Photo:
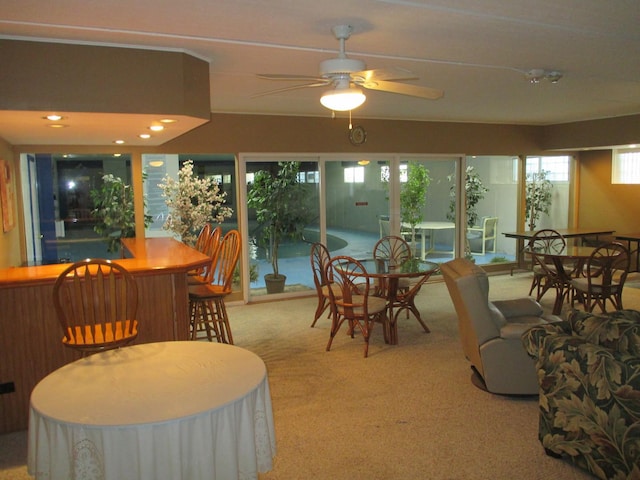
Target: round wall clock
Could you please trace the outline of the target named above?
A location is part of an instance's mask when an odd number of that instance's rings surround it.
[[[365,129],[361,126],[354,126],[349,132],[349,139],[352,144],[356,146],[362,145],[366,142],[367,134]]]

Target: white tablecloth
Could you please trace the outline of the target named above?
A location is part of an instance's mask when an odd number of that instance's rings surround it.
[[[169,480],[228,479],[256,479],[259,472],[270,471],[276,448],[269,386],[264,362],[252,352],[231,345],[205,342],[162,342],[128,347],[92,355],[60,368],[41,381],[32,392],[29,424],[28,473],[39,479]]]

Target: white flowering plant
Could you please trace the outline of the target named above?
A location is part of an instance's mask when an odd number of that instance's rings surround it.
[[[200,178],[193,172],[193,160],[187,160],[179,171],[177,180],[167,175],[163,178],[162,183],[158,184],[169,210],[169,214],[163,226],[164,230],[170,230],[180,237],[184,243],[193,246],[200,230],[209,222],[223,223],[225,218],[231,217],[233,210],[225,204],[226,192],[221,192],[218,184],[212,177]]]

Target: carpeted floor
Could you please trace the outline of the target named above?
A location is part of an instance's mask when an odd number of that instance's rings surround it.
[[[320,319],[315,329],[309,328],[317,300],[311,298],[229,307],[235,343],[260,355],[267,365],[273,404],[277,444],[277,454],[272,471],[261,475],[261,480],[320,479],[342,480],[411,479],[521,479],[525,480],[560,479],[586,479],[591,477],[565,462],[546,456],[537,439],[537,399],[533,397],[516,398],[489,394],[473,386],[470,380],[471,371],[459,345],[455,312],[443,282],[425,284],[416,302],[432,332],[427,335],[414,319],[400,321],[398,346],[385,345],[380,328],[372,334],[369,358],[363,358],[363,343],[360,337],[352,339],[342,332],[337,335],[330,352],[325,352],[330,320]],[[0,436],[0,479],[26,479],[26,432]],[[491,298],[504,299],[527,295],[531,274],[491,276]],[[627,308],[640,308],[640,290],[631,287],[624,295]],[[553,299],[550,293],[543,301],[544,308],[550,311]]]

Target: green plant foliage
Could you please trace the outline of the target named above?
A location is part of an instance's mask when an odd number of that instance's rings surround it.
[[[249,277],[250,283],[254,283],[258,280],[259,270],[259,266],[256,264],[249,264]],[[238,264],[234,270],[233,274],[232,281],[234,285],[240,285],[240,264]]]
[[[477,224],[478,220],[477,205],[483,198],[488,189],[484,186],[479,174],[475,171],[473,166],[467,166],[465,174],[466,213],[467,219],[467,226],[472,227]],[[447,177],[452,184],[450,188],[450,198],[449,211],[446,218],[453,222],[455,221],[456,203],[456,196],[454,180],[454,175],[452,174]]]
[[[410,161],[407,166],[407,180],[401,187],[400,195],[401,213],[401,222],[411,225],[411,231],[412,235],[411,244],[415,246],[415,226],[423,220],[423,210],[426,203],[426,193],[431,181],[428,169],[421,163]]]
[[[99,189],[91,190],[90,195],[94,205],[92,213],[97,222],[93,230],[103,236],[108,244],[107,250],[112,253],[120,250],[120,238],[130,238],[135,236],[135,217],[133,191],[130,185],[125,184],[122,179],[111,174],[102,176],[103,184]],[[145,227],[151,223],[151,216],[144,214],[144,221]]]
[[[490,261],[490,263],[506,263],[510,261],[505,257],[503,256],[495,256],[497,257],[493,257]]]
[[[525,221],[528,221],[528,228],[532,231],[536,230],[536,225],[542,214],[549,214],[552,200],[552,194],[553,184],[547,177],[548,171],[543,171],[528,175],[526,183],[526,202]]]
[[[407,168],[407,182],[402,185],[400,194],[401,212],[401,218],[403,223],[407,223],[414,226],[423,220],[423,209],[426,203],[426,193],[431,181],[429,171],[423,164],[415,162],[409,162]]]
[[[278,162],[275,169],[267,170],[261,170],[255,173],[253,183],[248,187],[247,204],[249,208],[255,209],[256,219],[260,223],[261,231],[260,240],[261,244],[268,247],[274,276],[279,276],[278,261],[278,249],[281,242],[285,239],[298,240],[303,237],[304,227],[313,219],[313,213],[309,203],[310,196],[308,191],[303,184],[298,181],[299,163],[295,162]]]

